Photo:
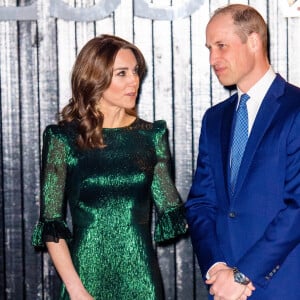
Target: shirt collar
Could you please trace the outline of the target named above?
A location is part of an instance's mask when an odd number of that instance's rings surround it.
[[[258,102],[261,102],[265,96],[272,83],[276,76],[276,75],[272,67],[270,66],[268,70],[264,75],[255,85],[251,87],[247,93],[250,97],[251,98],[258,100]],[[238,88],[237,87],[238,95],[238,96],[240,100],[240,96],[244,93]]]

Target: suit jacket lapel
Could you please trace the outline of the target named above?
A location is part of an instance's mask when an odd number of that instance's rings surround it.
[[[233,121],[234,119],[237,102],[238,98],[237,94],[234,94],[229,100],[229,105],[224,109],[224,113],[222,122],[221,131],[221,144],[222,158],[224,177],[224,187],[227,192],[227,196],[230,197],[230,193],[228,187],[229,187],[230,177],[230,155],[232,132]]]
[[[285,80],[281,77],[278,74],[263,100],[260,108],[255,119],[248,142],[245,149],[244,155],[242,160],[238,177],[236,185],[235,194],[239,191],[245,179],[253,159],[255,153],[266,131],[280,106],[280,104],[277,100],[284,93]]]

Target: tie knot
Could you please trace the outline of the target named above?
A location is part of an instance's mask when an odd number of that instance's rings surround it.
[[[248,100],[249,100],[250,96],[249,95],[245,93],[246,94],[242,94],[240,98],[240,105],[239,103],[240,106],[245,105]]]

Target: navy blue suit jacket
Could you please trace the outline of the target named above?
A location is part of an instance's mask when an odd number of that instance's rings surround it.
[[[196,172],[186,205],[188,221],[193,245],[203,276],[215,262],[225,262],[230,266],[236,266],[253,281],[256,289],[250,299],[267,300],[300,300],[300,131],[300,89],[288,83],[281,76],[277,75],[261,104],[248,140],[237,181],[234,196],[229,192],[229,161],[232,126],[237,100],[237,94],[208,110],[203,119],[199,145],[199,151]]]

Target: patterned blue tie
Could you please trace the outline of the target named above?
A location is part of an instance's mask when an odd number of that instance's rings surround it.
[[[250,97],[246,94],[242,94],[240,98],[240,102],[236,114],[236,118],[234,132],[232,141],[231,154],[231,188],[233,194],[236,182],[239,169],[241,163],[245,148],[248,138],[248,114],[247,107],[246,103]]]

